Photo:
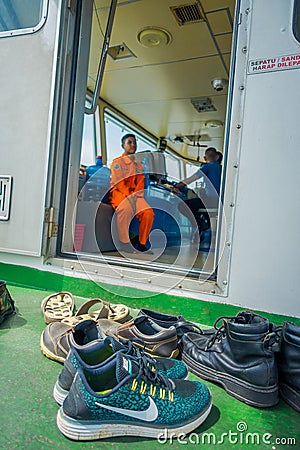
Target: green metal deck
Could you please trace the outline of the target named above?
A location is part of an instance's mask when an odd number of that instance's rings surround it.
[[[0,264],[0,279],[7,280],[9,290],[16,303],[17,314],[4,321],[0,327],[0,399],[1,409],[0,432],[0,448],[11,449],[48,449],[103,448],[126,449],[133,445],[140,449],[159,449],[163,447],[181,448],[230,449],[300,449],[300,415],[281,400],[277,406],[269,409],[257,409],[246,405],[231,397],[221,388],[208,382],[213,398],[213,408],[207,420],[184,441],[163,444],[151,439],[128,437],[89,442],[73,442],[64,437],[56,427],[56,415],[58,407],[52,396],[53,386],[62,367],[59,363],[49,360],[41,353],[39,343],[41,334],[45,326],[40,308],[41,300],[48,294],[62,290],[71,291],[75,296],[76,307],[79,307],[87,298],[100,297],[115,303],[122,302],[136,308],[143,306],[169,313],[184,313],[185,318],[210,326],[218,316],[236,314],[238,308],[204,302],[161,295],[139,302],[137,298],[130,304],[130,291],[122,289],[123,295],[111,297],[104,288],[102,293],[93,283],[27,269]],[[279,324],[285,318],[271,315],[272,319]],[[197,379],[195,375],[190,374],[190,379]],[[299,319],[291,319],[299,324]]]

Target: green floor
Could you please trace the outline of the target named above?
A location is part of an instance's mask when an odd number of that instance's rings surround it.
[[[227,395],[221,388],[209,383],[213,398],[213,409],[205,423],[192,434],[190,438],[181,443],[176,442],[163,444],[156,441],[138,438],[117,438],[91,442],[73,442],[65,438],[56,427],[56,415],[58,407],[52,396],[52,388],[61,369],[60,363],[49,360],[41,353],[39,345],[40,336],[45,326],[40,308],[42,298],[55,290],[47,291],[9,285],[10,293],[15,300],[18,311],[16,315],[9,318],[0,327],[0,400],[1,408],[0,431],[0,448],[11,449],[100,448],[124,449],[133,445],[140,449],[158,449],[172,444],[172,448],[193,447],[211,449],[274,449],[289,448],[300,449],[300,415],[281,401],[276,407],[266,410],[252,408]],[[186,318],[195,320],[194,313],[184,310]],[[76,306],[79,306],[87,299],[76,297]],[[282,439],[283,444],[275,444],[276,438]],[[190,375],[190,379],[196,379],[195,375]],[[213,324],[207,320],[206,325]],[[182,312],[178,307],[177,313]],[[209,317],[208,313],[202,317]],[[297,440],[294,445],[292,439]],[[198,445],[194,442],[198,440]]]

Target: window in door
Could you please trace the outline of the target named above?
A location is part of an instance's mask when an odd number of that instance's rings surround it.
[[[33,33],[42,27],[46,19],[48,0],[8,0],[0,2],[0,38],[5,37],[23,34]]]

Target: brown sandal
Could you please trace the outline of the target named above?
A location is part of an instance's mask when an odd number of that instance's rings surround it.
[[[64,318],[61,322],[71,325],[69,326],[74,326],[75,324],[84,320],[91,319],[96,321],[100,319],[107,319],[123,323],[129,315],[129,309],[126,305],[120,304],[110,304],[109,302],[96,298],[87,301],[79,308],[75,316]],[[91,307],[98,303],[102,304],[101,310],[89,312]]]

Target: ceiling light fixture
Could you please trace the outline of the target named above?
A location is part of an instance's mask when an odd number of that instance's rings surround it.
[[[162,47],[167,45],[172,41],[172,37],[170,33],[167,31],[161,28],[151,27],[147,27],[139,32],[137,38],[138,42],[143,46],[149,48],[157,48]]]
[[[206,122],[205,125],[208,128],[218,128],[222,126],[223,126],[223,122],[219,120],[210,120]]]

